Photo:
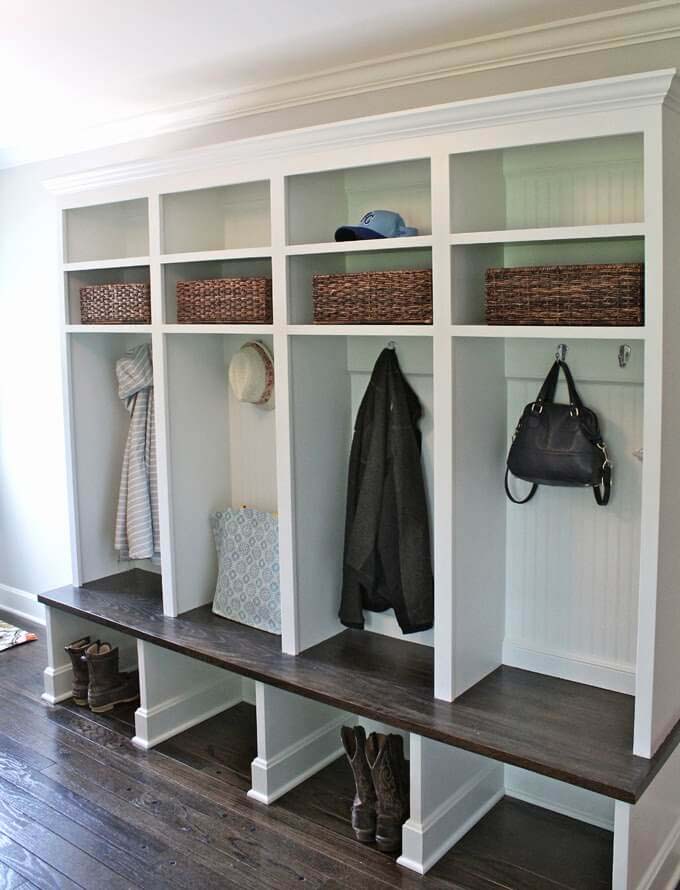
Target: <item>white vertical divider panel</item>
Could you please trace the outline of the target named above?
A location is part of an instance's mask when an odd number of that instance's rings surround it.
[[[678,807],[680,796],[680,749],[676,748],[636,805],[631,805],[616,800],[615,812],[612,890],[675,890],[680,879],[680,811]]]
[[[680,438],[680,405],[678,401],[677,382],[680,377],[680,359],[677,340],[680,330],[679,283],[680,261],[678,257],[680,184],[678,176],[680,125],[675,111],[660,107],[654,114],[654,123],[645,133],[645,202],[647,229],[647,324],[651,340],[646,351],[645,446],[642,527],[643,531],[638,651],[638,689],[635,725],[635,753],[648,757],[653,755],[680,716],[677,657],[680,628],[680,547],[680,516],[678,454]]]
[[[77,486],[77,477],[75,465],[73,415],[72,386],[72,370],[69,337],[64,328],[69,322],[69,299],[67,278],[63,271],[63,263],[65,259],[65,245],[67,237],[67,224],[68,217],[61,205],[57,217],[57,246],[60,283],[58,292],[61,300],[60,319],[61,363],[64,421],[67,493],[68,498],[72,576],[73,584],[79,586],[82,579],[80,558]]]
[[[645,251],[645,323],[647,335],[644,372],[643,446],[644,450],[641,511],[641,548],[636,667],[636,695],[634,737],[634,751],[638,756],[649,757],[653,754],[652,714],[654,694],[654,656],[656,632],[660,517],[663,356],[662,352],[663,332],[663,235],[662,231],[663,173],[663,152],[661,128],[661,109],[647,116],[644,134],[644,199],[646,232]]]
[[[298,614],[297,616],[295,549],[293,517],[294,513],[294,498],[291,415],[289,342],[287,333],[288,315],[288,296],[287,261],[285,253],[287,208],[286,181],[282,173],[278,173],[270,179],[271,243],[272,249],[273,345],[275,368],[276,425],[276,462],[278,513],[282,643],[282,651],[287,654],[298,654],[300,650]]]
[[[164,320],[164,306],[162,272],[160,261],[161,245],[161,220],[160,195],[154,191],[148,197],[149,228],[150,276],[152,319],[152,347],[154,378],[154,395],[159,512],[161,548],[161,565],[163,596],[163,611],[172,618],[179,614],[174,575],[174,542],[170,492],[169,451],[169,429],[168,410],[169,398],[164,335],[162,327]]]
[[[454,697],[458,696],[501,664],[505,617],[506,547],[505,495],[503,489],[504,460],[507,450],[506,417],[505,340],[454,338],[453,345],[453,474],[454,478],[452,551],[453,557],[453,583]]]
[[[453,666],[454,662],[453,640],[454,610],[452,583],[452,535],[453,463],[451,457],[453,446],[452,410],[451,397],[453,383],[452,374],[452,343],[450,335],[451,315],[451,276],[449,235],[450,221],[450,165],[448,153],[440,148],[431,158],[432,258],[433,282],[433,359],[434,473],[433,534],[435,606],[434,643],[435,648],[434,696],[451,702],[454,694]]]
[[[257,756],[251,765],[252,787],[247,796],[262,803],[270,804],[342,755],[341,728],[342,724],[355,725],[356,717],[343,711],[258,682],[256,686]]]
[[[502,764],[479,755],[412,734],[410,738],[410,816],[402,829],[402,853],[398,860],[399,864],[423,875],[482,818],[504,796],[504,768]]]
[[[137,657],[140,685],[140,704],[135,713],[135,735],[132,741],[137,747],[147,750],[239,703],[244,695],[241,677],[217,667],[141,640],[137,640]]]

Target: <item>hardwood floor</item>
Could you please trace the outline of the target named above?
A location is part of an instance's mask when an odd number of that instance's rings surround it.
[[[131,745],[133,709],[120,709],[112,716],[97,716],[70,703],[51,708],[40,701],[45,660],[44,629],[34,627],[41,640],[0,654],[0,890],[81,888],[103,890],[122,888],[216,888],[321,888],[325,890],[383,888],[438,890],[584,890],[610,887],[611,834],[506,797],[424,879],[399,867],[390,857],[354,841],[348,819],[353,787],[349,769],[341,759],[268,808],[245,797],[255,750],[254,708],[244,703],[146,753]]]

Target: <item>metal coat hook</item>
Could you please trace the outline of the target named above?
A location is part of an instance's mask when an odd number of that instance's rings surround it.
[[[564,362],[566,359],[566,355],[568,350],[568,346],[564,343],[560,343],[557,347],[555,354],[555,360],[559,362]]]
[[[396,343],[394,340],[390,340],[387,344],[387,348],[394,350],[396,349]]]
[[[625,368],[630,360],[632,350],[630,344],[623,344],[619,346],[618,357],[619,368]]]

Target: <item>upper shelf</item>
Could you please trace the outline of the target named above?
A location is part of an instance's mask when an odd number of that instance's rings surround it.
[[[257,680],[405,730],[511,764],[630,803],[636,802],[680,740],[680,722],[650,760],[632,755],[634,697],[510,667],[500,667],[452,703],[433,698],[433,653],[430,647],[367,632],[347,630],[293,658],[280,652],[280,638],[215,616],[207,605],[173,619],[162,612],[160,577],[136,570],[89,583],[80,588],[66,587],[39,596],[42,603]]]
[[[646,231],[644,223],[622,223],[618,224],[610,224],[575,226],[556,226],[541,228],[504,229],[487,231],[461,232],[450,235],[450,244],[455,245],[499,244],[535,242],[542,241],[559,241],[645,237]]]
[[[410,248],[432,248],[432,238],[430,234],[414,236],[353,241],[337,242],[333,241],[313,243],[297,244],[286,247],[286,253],[292,256],[326,254],[334,253],[343,254],[378,252],[388,250],[396,250]]]

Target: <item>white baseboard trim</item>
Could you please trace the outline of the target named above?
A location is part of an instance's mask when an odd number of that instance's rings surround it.
[[[679,817],[663,844],[648,867],[635,890],[676,890],[678,877],[680,877],[680,865],[671,866],[673,873],[669,875],[663,873],[668,869],[664,869],[676,846],[680,841],[680,817]]]
[[[265,804],[270,804],[341,756],[343,751],[339,728],[348,722],[347,715],[343,714],[288,747],[267,760],[258,756],[251,763],[252,787],[248,792],[248,797]]]
[[[474,775],[420,823],[410,818],[404,825],[402,839],[402,854],[397,860],[398,864],[423,875],[481,819],[504,795],[503,764],[491,763]]]
[[[507,796],[610,831],[614,831],[614,810],[613,801],[598,794],[514,767],[505,765],[505,790]]]
[[[558,654],[536,649],[525,645],[521,642],[505,639],[503,646],[503,664],[515,667],[631,695],[635,695],[635,671],[626,665],[589,660],[576,655]]]
[[[243,699],[239,690],[235,696],[233,679],[228,676],[221,680],[199,689],[191,689],[181,694],[165,700],[149,708],[139,707],[135,713],[135,735],[132,739],[133,745],[144,750],[149,750],[164,741],[238,704]]]
[[[0,609],[10,613],[20,620],[26,620],[44,625],[46,620],[44,606],[38,602],[36,595],[4,584],[0,584]]]

